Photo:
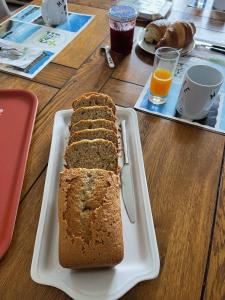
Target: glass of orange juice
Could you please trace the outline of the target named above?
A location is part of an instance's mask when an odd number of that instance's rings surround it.
[[[149,99],[152,103],[157,104],[162,104],[166,102],[166,97],[169,93],[173,78],[174,73],[180,56],[180,52],[177,49],[169,47],[161,47],[156,50],[155,55],[152,76],[151,74],[150,89],[150,95]]]

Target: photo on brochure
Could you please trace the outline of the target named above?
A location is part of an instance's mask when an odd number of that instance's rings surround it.
[[[18,21],[12,20],[8,20],[1,24],[0,25],[0,39],[2,39],[18,43],[23,43],[27,39],[33,34],[39,30],[40,30],[41,26],[33,24],[29,24],[29,26],[27,26],[27,23],[25,23]]]

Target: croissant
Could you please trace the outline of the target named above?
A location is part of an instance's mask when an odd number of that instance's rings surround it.
[[[163,37],[164,38],[161,38],[157,44],[157,48],[160,47],[167,46],[180,49],[180,48],[184,48],[186,47],[192,42],[194,34],[196,33],[196,28],[194,24],[195,23],[181,21],[177,21],[169,26],[168,27]]]

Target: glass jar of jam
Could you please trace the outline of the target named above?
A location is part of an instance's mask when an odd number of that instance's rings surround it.
[[[122,54],[128,54],[131,52],[133,44],[133,40],[135,24],[136,24],[137,13],[135,9],[131,7],[127,6],[121,6],[112,6],[109,11],[110,39],[111,37],[111,50]]]

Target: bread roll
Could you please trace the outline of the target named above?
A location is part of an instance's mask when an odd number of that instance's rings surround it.
[[[161,38],[163,38],[168,27],[171,23],[171,22],[166,19],[162,19],[151,22],[147,25],[145,30],[145,34],[144,38],[146,42],[150,43],[157,44]]]

